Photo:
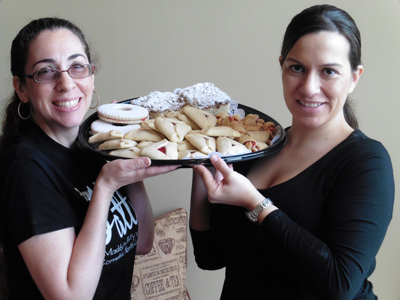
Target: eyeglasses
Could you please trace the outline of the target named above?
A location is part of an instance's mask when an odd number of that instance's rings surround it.
[[[62,72],[67,72],[71,78],[82,79],[91,76],[95,70],[95,66],[91,64],[73,64],[69,69],[60,71],[56,69],[42,69],[33,73],[32,75],[22,74],[26,77],[34,80],[34,82],[42,84],[49,83],[57,81],[60,77]]]

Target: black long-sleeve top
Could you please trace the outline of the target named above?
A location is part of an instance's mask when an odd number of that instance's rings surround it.
[[[279,209],[269,214],[259,227],[246,218],[244,208],[213,203],[211,211],[211,229],[203,232],[191,231],[196,262],[200,268],[210,270],[226,267],[226,276],[221,299],[308,299],[377,299],[372,290],[372,285],[367,279],[375,269],[375,257],[382,243],[392,216],[394,197],[394,181],[391,160],[382,144],[367,137],[357,129],[345,140],[308,168],[293,178],[281,184],[259,191],[266,197],[270,198]],[[236,170],[246,175],[254,161],[235,166]]]

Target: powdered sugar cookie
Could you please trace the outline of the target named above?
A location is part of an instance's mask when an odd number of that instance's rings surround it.
[[[130,104],[126,104],[110,103],[102,105],[98,108],[98,114],[99,118],[105,121],[112,123],[135,124],[141,123],[148,118],[148,112],[146,108]]]
[[[211,83],[206,82],[204,83],[198,83],[192,86],[187,87],[183,89],[178,89],[175,91],[177,95],[185,101],[189,105],[195,108],[207,111],[214,115],[223,112],[229,113],[230,107],[231,97],[217,87]]]
[[[131,104],[137,105],[143,107],[149,111],[150,118],[155,118],[159,116],[165,116],[168,112],[172,111],[173,112],[177,111],[182,108],[186,104],[183,100],[179,98],[179,96],[175,94],[170,92],[166,92],[154,91],[148,95],[131,100]]]

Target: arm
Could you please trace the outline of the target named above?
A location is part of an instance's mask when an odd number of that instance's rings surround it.
[[[191,195],[190,212],[189,225],[191,229],[198,231],[205,231],[210,229],[210,204],[207,195],[207,191],[199,175],[195,172],[193,172],[192,183]]]
[[[272,216],[266,218],[260,228],[259,237],[263,242],[273,245],[277,253],[282,253],[282,257],[294,274],[298,276],[307,288],[323,299],[353,299],[363,285],[364,280],[372,273],[375,267],[375,257],[383,241],[392,214],[394,195],[393,174],[389,157],[386,152],[368,151],[374,147],[368,144],[369,149],[363,149],[357,148],[351,155],[343,154],[345,161],[339,165],[336,170],[330,170],[330,185],[328,191],[328,198],[321,219],[320,232],[315,236],[294,222],[286,215],[280,211]]]
[[[209,201],[212,203],[216,203],[225,204],[244,207],[249,211],[254,209],[265,198],[252,184],[246,177],[236,172],[223,161],[220,157],[213,155],[210,159],[216,170],[216,174],[214,177],[204,166],[200,165],[193,166],[195,172],[202,180],[207,191]],[[259,223],[271,212],[278,208],[272,205],[264,211],[263,219],[259,218]]]
[[[215,270],[225,267],[224,256],[219,245],[219,239],[215,237],[211,229],[210,218],[211,202],[215,204],[220,203],[241,206],[246,206],[250,207],[254,205],[251,209],[264,199],[264,198],[245,177],[233,171],[232,167],[227,165],[217,156],[212,156],[211,160],[216,170],[214,175],[208,169],[201,165],[197,165],[193,166],[193,177],[192,192],[190,212],[190,230],[194,249],[194,253],[197,264],[200,268],[208,270]]]
[[[392,214],[394,194],[394,182],[390,159],[386,153],[375,151],[371,144],[362,149],[356,147],[351,155],[346,150],[343,161],[336,165],[337,170],[328,170],[329,177],[328,181],[326,204],[322,212],[321,221],[317,235],[312,234],[280,210],[267,213],[258,230],[258,237],[269,248],[273,247],[273,252],[283,268],[292,274],[310,291],[324,299],[353,299],[362,286],[364,281],[372,272],[374,268],[375,258],[386,232]],[[212,197],[211,201],[229,204],[234,202],[241,206],[247,201],[246,196],[239,191],[223,193],[224,186],[220,187],[202,168],[198,171],[204,173],[204,181]],[[293,197],[294,191],[285,192],[281,189],[274,189],[276,196],[271,189],[267,192],[273,201],[275,197],[280,197],[282,202],[286,202],[287,197]],[[241,188],[252,197],[256,195],[247,181],[242,181]],[[306,177],[303,188],[312,190],[312,186],[308,186]],[[225,182],[221,182],[228,185],[235,179],[230,178]],[[240,195],[241,199],[235,198],[235,194]],[[228,172],[228,176],[237,176]],[[225,176],[224,181],[229,177]]]
[[[176,167],[155,167],[149,168],[150,160],[146,158],[141,158],[130,160],[116,160],[104,165],[96,181],[87,213],[81,230],[78,236],[75,236],[74,228],[69,228],[35,236],[23,242],[19,246],[20,251],[32,276],[41,292],[46,299],[92,299],[95,292],[102,269],[105,245],[105,231],[109,206],[113,193],[120,187],[141,181],[145,178],[165,173],[174,169]]]
[[[144,183],[145,182],[142,181],[126,186],[125,190],[135,210],[138,221],[138,241],[136,251],[136,255],[146,254],[150,252],[153,246],[154,234],[154,220],[152,208],[145,187]]]

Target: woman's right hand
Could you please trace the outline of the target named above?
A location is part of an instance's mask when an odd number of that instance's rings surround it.
[[[246,209],[251,210],[260,202],[264,199],[264,196],[258,192],[258,191],[246,177],[234,171],[232,167],[228,166],[220,157],[213,155],[210,160],[215,168],[215,173],[214,175],[202,165],[193,166],[194,171],[201,177],[208,194],[208,198],[211,203],[218,203],[239,206],[245,207]]]

